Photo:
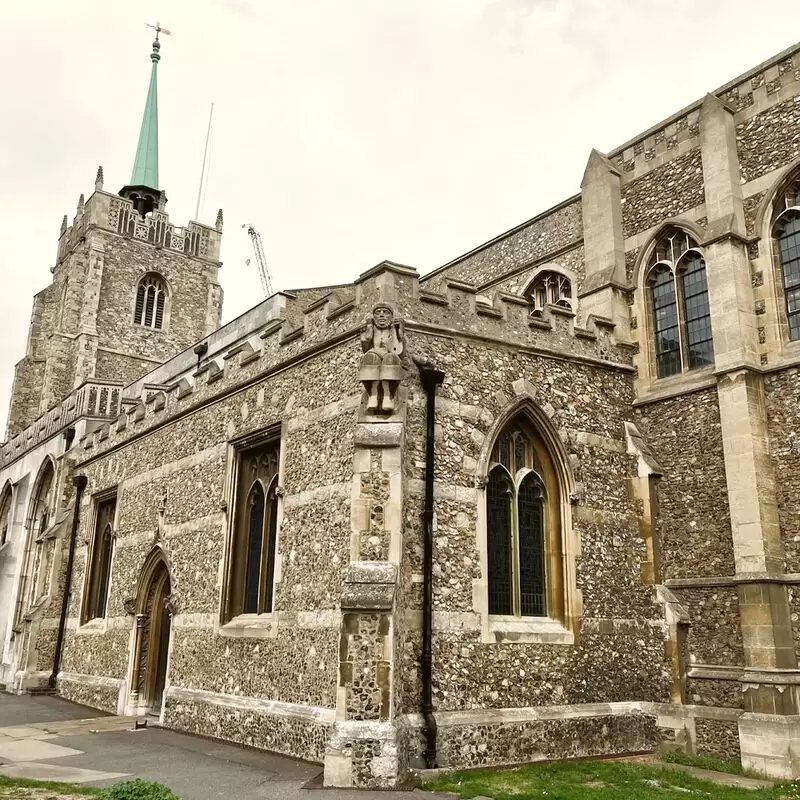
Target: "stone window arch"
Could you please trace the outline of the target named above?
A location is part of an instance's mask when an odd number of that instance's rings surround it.
[[[663,378],[714,364],[713,342],[705,260],[694,238],[682,228],[669,228],[659,236],[652,248],[645,277],[656,377]]]
[[[273,613],[275,604],[275,581],[277,551],[279,490],[278,473],[280,440],[276,438],[238,452],[236,458],[236,469],[228,564],[223,599],[223,619],[229,621],[241,615],[259,615]]]
[[[526,290],[525,295],[529,302],[530,315],[540,315],[547,305],[551,305],[573,311],[575,305],[572,282],[568,276],[556,270],[545,269],[535,275]]]
[[[17,607],[16,622],[18,623],[27,609],[33,606],[49,592],[50,570],[55,543],[53,538],[49,535],[51,531],[55,490],[55,470],[53,461],[47,457],[40,470],[28,509],[26,521],[27,541],[25,560],[26,567],[22,576]]]
[[[773,205],[772,235],[774,241],[777,264],[780,274],[789,340],[800,340],[800,173],[795,173],[794,177],[786,182],[775,198]]]
[[[159,330],[165,328],[168,298],[167,284],[163,277],[156,273],[147,273],[141,279],[137,287],[134,312],[134,323],[144,327]]]
[[[10,482],[6,484],[0,496],[0,547],[2,547],[9,541],[12,518],[12,506],[13,494]]]
[[[513,625],[515,621],[536,620],[563,624],[566,617],[564,563],[564,483],[546,441],[525,413],[516,413],[494,439],[487,467],[485,493],[486,611],[489,617]]]
[[[90,541],[87,557],[86,585],[82,613],[82,622],[106,616],[110,583],[112,557],[115,538],[116,494],[99,499],[96,504],[93,534]]]

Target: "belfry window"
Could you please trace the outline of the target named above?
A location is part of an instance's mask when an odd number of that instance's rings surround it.
[[[486,489],[488,592],[488,614],[493,615],[524,617],[559,617],[562,613],[561,541],[560,496],[555,470],[544,443],[525,420],[511,423],[500,435],[492,451]]]
[[[784,298],[790,340],[800,340],[800,177],[786,187],[777,200],[776,209],[777,215],[773,228],[780,264]]]
[[[241,451],[237,458],[235,494],[235,505],[227,579],[227,597],[225,615],[228,619],[244,614],[265,614],[274,610],[274,586],[278,524],[278,477],[279,441],[273,440],[257,447]]]
[[[661,378],[714,364],[713,342],[705,263],[703,256],[696,243],[685,231],[674,229],[666,233],[658,240],[651,256],[647,280],[652,318],[653,340],[657,376]]]
[[[137,289],[134,313],[134,323],[148,328],[163,329],[164,321],[166,297],[166,284],[160,276],[152,273],[146,275],[140,280]]]
[[[82,618],[84,622],[96,618],[101,618],[106,616],[114,537],[114,523],[116,508],[116,496],[105,498],[97,504],[93,536],[89,548],[87,579]]]
[[[572,289],[570,280],[562,274],[552,271],[544,271],[537,274],[526,293],[530,304],[529,308],[532,315],[539,315],[546,305],[553,305],[573,311]]]

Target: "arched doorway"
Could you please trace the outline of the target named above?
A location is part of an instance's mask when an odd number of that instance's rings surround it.
[[[161,549],[154,548],[142,569],[137,596],[135,645],[131,684],[132,704],[140,714],[160,715],[163,703],[167,672],[172,613],[171,602],[171,581],[169,571]]]

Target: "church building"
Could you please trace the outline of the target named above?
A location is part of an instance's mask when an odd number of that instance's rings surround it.
[[[579,193],[422,277],[413,267],[387,261],[355,272],[352,283],[279,292],[220,327],[222,211],[213,225],[171,222],[158,176],[157,40],[153,43],[150,84],[132,177],[117,193],[108,191],[100,168],[92,194],[62,223],[51,283],[35,296],[26,352],[16,368],[6,438],[0,447],[0,682],[8,692],[49,692],[115,714],[148,716],[156,724],[321,763],[327,786],[392,788],[424,766],[484,767],[536,760],[638,753],[669,747],[730,758],[773,777],[800,777],[800,413],[800,45],[780,53],[609,152],[590,152]]]

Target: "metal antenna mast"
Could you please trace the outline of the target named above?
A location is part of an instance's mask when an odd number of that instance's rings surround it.
[[[206,175],[206,167],[209,150],[214,103],[212,101],[210,108],[207,133],[202,163],[200,180],[197,198],[196,210],[194,219],[199,221],[200,208],[201,204],[201,197],[203,193],[203,186]]]
[[[272,283],[265,256],[261,237],[258,231],[250,224],[244,224],[242,227],[246,229],[248,234],[251,238],[265,297],[270,297],[273,293]],[[249,258],[245,263],[250,264]]]

